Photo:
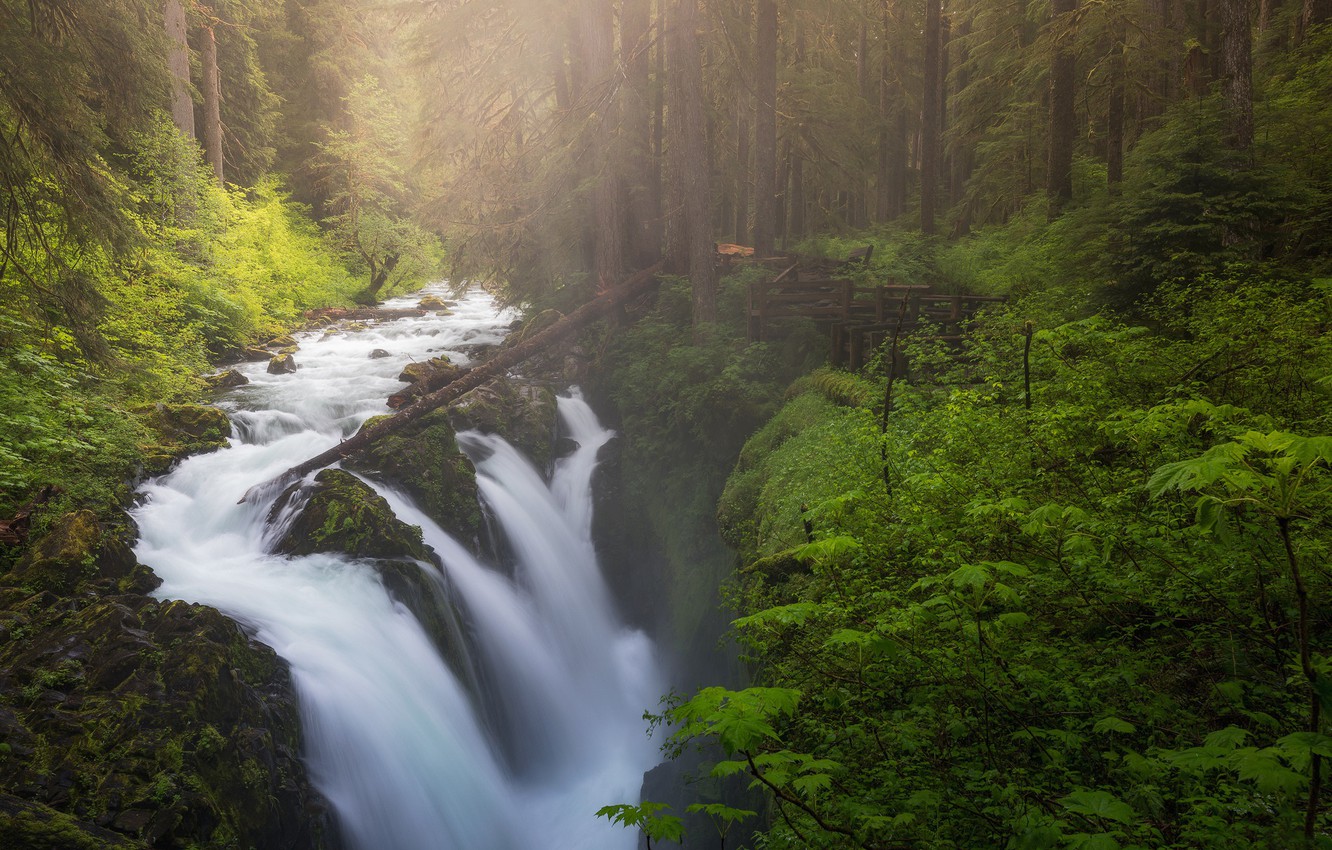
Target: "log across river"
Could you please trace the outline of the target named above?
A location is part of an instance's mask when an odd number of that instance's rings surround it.
[[[354,333],[301,334],[298,372],[269,376],[258,363],[242,367],[252,381],[222,400],[235,425],[231,448],[186,460],[176,471],[144,487],[145,503],[134,514],[143,535],[136,554],[164,580],[158,595],[213,605],[244,624],[288,661],[299,698],[311,778],[331,803],[346,841],[353,850],[633,850],[638,836],[594,817],[599,806],[637,800],[643,775],[658,759],[641,717],[664,690],[653,645],[645,635],[622,624],[600,573],[591,538],[591,481],[599,448],[612,437],[576,393],[559,401],[562,429],[579,447],[545,476],[500,438],[470,431],[458,439],[476,465],[479,491],[508,556],[503,568],[480,561],[399,493],[370,481],[403,521],[419,526],[444,568],[418,561],[410,566],[442,589],[446,616],[458,618],[468,639],[447,662],[417,617],[390,592],[374,562],[324,554],[289,558],[269,553],[271,500],[237,501],[244,492],[336,447],[369,417],[389,412],[383,400],[402,385],[394,378],[406,362],[446,353],[466,367],[466,347],[500,342],[513,316],[496,310],[488,297],[476,291],[461,300],[453,314],[403,318]],[[370,358],[374,348],[391,352],[390,358]]]

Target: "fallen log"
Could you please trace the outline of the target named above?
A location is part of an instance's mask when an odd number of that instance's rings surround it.
[[[489,380],[501,376],[514,366],[537,354],[595,319],[599,318],[645,290],[654,281],[662,264],[658,264],[633,275],[620,285],[586,303],[544,329],[514,346],[500,350],[495,356],[444,386],[425,395],[397,412],[323,452],[287,470],[273,479],[250,488],[240,502],[248,502],[276,492],[312,472],[340,461],[360,451],[381,437],[394,433],[433,410],[450,403]]]

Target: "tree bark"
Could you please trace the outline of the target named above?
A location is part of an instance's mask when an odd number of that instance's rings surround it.
[[[742,95],[737,110],[737,140],[736,185],[734,217],[734,239],[739,244],[746,244],[749,235],[750,173],[750,125],[746,113],[746,106]]]
[[[791,147],[790,162],[789,237],[798,240],[806,234],[806,210],[804,168],[804,159],[800,149],[798,134]]]
[[[660,268],[660,264],[635,274],[606,293],[583,305],[532,337],[510,348],[503,349],[493,357],[447,385],[426,395],[394,414],[320,454],[292,467],[273,479],[250,489],[241,500],[248,502],[281,489],[312,472],[352,456],[382,437],[396,433],[431,411],[454,401],[489,380],[504,374],[514,366],[541,352],[590,322],[605,315],[646,290],[655,280]]]
[[[936,210],[939,179],[940,139],[939,130],[941,79],[941,32],[942,0],[925,0],[924,52],[924,78],[921,116],[920,187],[920,230],[929,236],[936,232]]]
[[[1073,197],[1072,176],[1073,145],[1075,133],[1075,56],[1072,50],[1073,15],[1077,7],[1077,0],[1052,0],[1052,14],[1051,25],[1055,32],[1055,51],[1051,66],[1049,134],[1049,144],[1046,189],[1050,205],[1049,214],[1053,220]]]
[[[620,169],[621,180],[626,190],[628,219],[629,251],[634,266],[641,267],[656,261],[661,245],[654,237],[652,222],[654,218],[651,157],[652,131],[651,106],[649,102],[650,76],[651,0],[623,0],[621,11],[620,47],[624,78],[621,103],[624,155]]]
[[[211,19],[203,28],[201,42],[201,61],[203,72],[203,98],[204,146],[206,157],[212,168],[218,185],[224,185],[224,160],[222,144],[221,99],[221,88],[216,39],[211,10],[204,6],[201,11]]]
[[[1247,151],[1252,147],[1254,133],[1253,120],[1252,39],[1248,0],[1221,0],[1222,26],[1222,54],[1223,97],[1229,117],[1228,144],[1236,150]]]
[[[1107,125],[1106,135],[1107,141],[1107,185],[1111,194],[1117,194],[1123,175],[1126,67],[1126,50],[1123,27],[1117,29],[1110,59],[1110,89],[1108,94]]]
[[[698,37],[698,0],[678,0],[676,21],[677,49],[672,56],[679,64],[673,78],[679,90],[682,108],[682,170],[684,219],[687,241],[688,270],[691,286],[694,325],[716,322],[716,253],[711,231],[711,179],[707,139],[707,122],[703,88],[702,59]]]
[[[593,236],[594,254],[594,272],[598,294],[607,291],[623,274],[625,236],[618,168],[613,156],[618,111],[615,91],[613,51],[614,41],[612,9],[608,0],[580,0],[578,29],[580,65],[584,76],[581,105],[588,121],[586,143],[592,170],[592,215],[595,225]]]
[[[771,256],[775,245],[777,145],[776,115],[778,16],[776,0],[756,0],[755,118],[754,167],[755,171],[754,224],[754,244],[756,257]]]
[[[195,135],[194,109],[190,93],[190,67],[186,17],[182,0],[164,0],[164,21],[168,44],[168,69],[171,80],[171,111],[173,122],[179,131],[192,140]]]

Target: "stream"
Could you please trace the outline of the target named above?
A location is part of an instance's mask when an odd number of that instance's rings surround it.
[[[234,421],[230,448],[192,458],[143,488],[144,504],[134,512],[142,534],[136,555],[164,580],[156,596],[212,605],[243,624],[289,664],[301,707],[306,759],[314,785],[330,800],[345,842],[354,850],[633,850],[638,835],[593,816],[602,805],[637,801],[643,776],[659,759],[642,717],[664,688],[653,645],[645,635],[622,624],[601,574],[591,536],[593,475],[600,447],[613,438],[576,391],[558,402],[562,433],[578,446],[546,476],[502,438],[475,432],[459,433],[459,443],[475,464],[484,509],[511,556],[503,566],[481,562],[397,491],[369,480],[405,522],[419,526],[445,568],[419,563],[426,578],[442,587],[469,638],[463,650],[471,676],[458,676],[414,614],[390,595],[373,563],[327,554],[288,558],[267,551],[269,504],[237,503],[246,490],[351,435],[368,417],[388,412],[384,399],[403,385],[395,378],[406,363],[444,354],[465,367],[475,346],[498,344],[515,317],[473,290],[451,312],[372,324],[359,332],[299,333],[296,373],[270,376],[261,362],[237,367],[252,381],[219,401]],[[414,307],[418,294],[384,304],[388,308]]]

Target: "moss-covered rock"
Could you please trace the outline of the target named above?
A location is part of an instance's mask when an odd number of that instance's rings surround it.
[[[425,558],[427,554],[418,527],[406,525],[395,517],[386,500],[356,476],[342,470],[326,469],[317,474],[313,488],[302,494],[295,485],[282,495],[274,507],[275,516],[287,509],[293,499],[306,499],[277,543],[276,550],[284,554],[303,555],[321,552],[345,554],[354,557],[395,558],[400,557]]]
[[[511,378],[493,381],[469,392],[449,410],[450,419],[457,430],[477,430],[500,435],[522,451],[540,468],[549,464],[553,457],[558,423],[557,401],[554,391],[545,385]]]
[[[152,424],[163,434],[192,447],[197,446],[201,451],[226,446],[231,430],[230,421],[224,412],[213,406],[192,404],[158,404],[153,407]]]
[[[454,302],[447,301],[435,295],[425,295],[417,305],[418,309],[434,311],[449,315],[451,306],[454,306]]]
[[[144,470],[150,474],[160,474],[169,470],[174,463],[190,455],[210,452],[228,446],[231,425],[227,415],[217,407],[193,404],[158,404],[139,411],[158,438],[155,443],[143,447]]]
[[[33,591],[47,591],[63,594],[71,593],[83,582],[99,578],[115,583],[118,590],[151,591],[157,583],[150,571],[138,564],[128,545],[121,535],[105,533],[93,511],[81,510],[58,517],[45,535],[26,549],[11,571],[3,577],[4,583],[21,586]]]
[[[298,365],[292,353],[280,353],[272,357],[267,367],[267,372],[271,374],[286,374],[293,373],[298,370]]]
[[[409,494],[420,508],[443,528],[465,543],[474,543],[481,532],[482,523],[473,465],[459,450],[448,413],[434,410],[400,432],[378,439],[374,444],[343,462],[347,468],[385,480]],[[380,420],[372,418],[362,427],[368,427]]]
[[[229,369],[217,374],[205,377],[205,382],[211,390],[221,390],[245,385],[249,383],[249,379],[235,369]]]
[[[413,384],[420,383],[442,386],[463,373],[462,369],[451,362],[447,356],[440,356],[427,361],[408,363],[398,377],[398,380]]]
[[[71,563],[79,568],[59,576],[60,592],[32,587],[31,575],[9,575],[0,587],[0,848],[192,847],[204,850],[244,847],[322,848],[327,820],[322,800],[311,790],[299,757],[298,713],[285,664],[214,609],[180,602],[159,602],[144,595],[156,582],[128,548],[132,528],[100,526],[89,512],[76,512],[61,519],[24,557],[25,570]]]
[[[42,804],[0,793],[0,847],[20,850],[146,850],[147,844],[132,840],[123,835],[74,818]]]

